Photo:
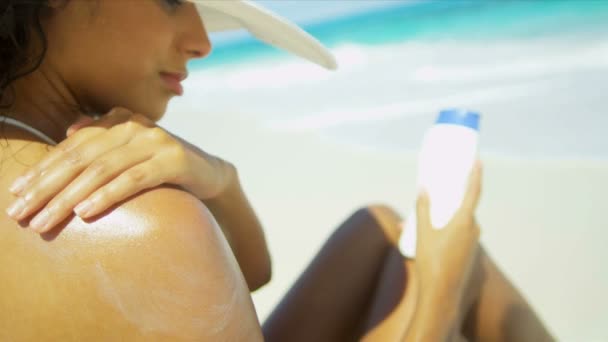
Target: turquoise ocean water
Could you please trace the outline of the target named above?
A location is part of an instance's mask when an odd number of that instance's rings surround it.
[[[398,5],[365,12],[317,23],[303,24],[303,28],[331,48],[345,42],[364,44],[369,46],[416,40],[460,39],[475,40],[485,40],[547,36],[563,33],[606,31],[608,20],[608,0],[548,0],[488,1],[441,0],[435,1],[404,2]],[[240,39],[215,44],[213,53],[207,59],[193,62],[192,67],[196,69],[228,64],[253,62],[261,58],[280,58],[288,55],[247,36]]]
[[[382,202],[398,197],[407,179],[384,177],[382,169],[401,163],[341,164],[343,160],[384,160],[364,156],[390,155],[385,161],[413,160],[424,133],[440,110],[447,107],[465,107],[481,112],[480,154],[487,166],[484,178],[485,244],[503,259],[502,264],[532,302],[560,341],[608,341],[608,331],[602,317],[606,316],[606,298],[602,285],[606,283],[602,238],[605,234],[605,171],[608,159],[608,0],[562,0],[474,1],[446,0],[412,2],[322,22],[304,24],[304,28],[330,47],[340,64],[337,72],[328,71],[248,38],[218,41],[210,57],[191,64],[192,76],[184,83],[186,94],[172,103],[170,117],[207,149],[205,134],[214,135],[209,140],[233,153],[244,174],[261,176],[257,185],[252,186],[252,196],[272,213],[291,199],[284,189],[275,190],[277,184],[312,184],[308,196],[297,196],[297,203],[319,202],[315,182],[340,184],[335,192],[345,191],[360,203],[377,197]],[[321,164],[307,164],[317,156],[298,156],[308,151],[289,142],[293,135],[295,141],[317,141],[344,147],[346,159],[323,160]],[[346,185],[359,178],[380,190],[376,197],[354,196],[360,189]],[[279,133],[258,144],[247,139],[261,137],[270,131]],[[336,199],[321,212],[341,212]],[[206,134],[199,133],[214,118],[219,120]],[[283,224],[268,236],[281,236],[285,231]],[[269,152],[259,148],[269,142],[276,144]],[[564,272],[564,265],[583,265]],[[396,170],[398,174],[408,174],[411,170]],[[289,209],[284,222],[290,222]]]
[[[569,0],[473,1],[442,0],[409,2],[321,22],[304,23],[303,27],[328,46],[335,55],[340,66],[338,71],[330,72],[250,38],[226,39],[216,38],[212,55],[189,65],[193,72],[186,84],[186,96],[177,103],[202,113],[224,113],[251,118],[263,126],[282,131],[304,131],[339,144],[397,154],[416,150],[423,133],[439,110],[448,107],[466,107],[482,112],[482,153],[517,158],[576,158],[608,160],[608,141],[605,137],[608,121],[607,83],[608,75],[608,0]]]

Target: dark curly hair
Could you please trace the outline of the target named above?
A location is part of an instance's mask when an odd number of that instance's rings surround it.
[[[9,91],[12,83],[16,80],[36,70],[43,61],[47,48],[47,41],[40,21],[43,11],[48,8],[48,0],[0,0],[0,100],[0,109],[10,107],[13,100]],[[40,43],[38,51],[32,51],[31,44],[34,39],[38,39]]]

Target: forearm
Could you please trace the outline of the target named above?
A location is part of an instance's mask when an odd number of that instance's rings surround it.
[[[451,341],[455,334],[459,334],[457,327],[456,305],[449,304],[453,299],[446,298],[437,291],[426,289],[421,289],[425,293],[421,293],[416,304],[416,310],[410,324],[402,341],[406,342],[425,341]]]
[[[203,201],[212,213],[223,231],[237,260],[251,292],[267,283],[271,276],[271,262],[262,226],[242,189],[236,168],[232,167],[232,175],[228,187],[218,196]]]
[[[271,265],[270,258],[264,235],[263,229],[242,188],[236,167],[228,162],[211,155],[178,136],[171,134],[187,148],[189,157],[193,159],[199,176],[182,185],[201,200],[211,212],[224,234],[244,276],[250,291],[257,289],[269,281],[271,274]],[[219,178],[211,183],[220,185],[218,189],[214,186],[212,191],[205,184],[206,175],[214,175]]]

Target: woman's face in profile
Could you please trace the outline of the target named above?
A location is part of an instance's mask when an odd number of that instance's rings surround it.
[[[54,11],[42,22],[48,39],[48,48],[43,70],[55,74],[76,97],[80,105],[87,110],[103,114],[118,105],[145,115],[155,121],[161,118],[170,99],[181,92],[173,79],[185,76],[187,63],[190,59],[204,57],[210,52],[211,48],[208,38],[195,6],[187,1],[173,0],[49,0]]]

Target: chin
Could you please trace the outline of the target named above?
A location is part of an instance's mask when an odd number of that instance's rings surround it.
[[[141,112],[141,114],[145,115],[147,118],[154,122],[158,122],[164,115],[166,108],[165,106],[162,111],[158,110],[159,111],[151,111]]]
[[[167,109],[168,101],[162,101],[154,102],[150,101],[150,102],[140,105],[135,108],[131,108],[127,107],[126,108],[134,112],[139,113],[145,116],[149,119],[155,122],[159,121],[164,115]]]

